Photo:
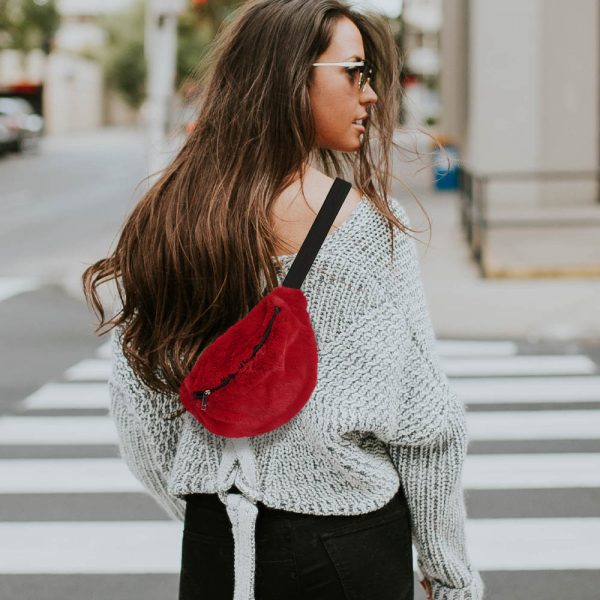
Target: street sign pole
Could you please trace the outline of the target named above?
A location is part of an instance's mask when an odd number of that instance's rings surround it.
[[[152,174],[164,168],[167,140],[167,130],[170,104],[173,96],[176,70],[177,36],[177,16],[186,7],[186,0],[147,0],[146,4],[144,53],[147,66],[147,110],[148,162],[149,172]]]

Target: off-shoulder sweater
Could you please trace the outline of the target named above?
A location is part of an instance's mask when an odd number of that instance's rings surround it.
[[[467,551],[465,529],[466,513],[461,478],[468,443],[465,410],[441,369],[413,236],[394,228],[394,260],[390,253],[390,235],[386,220],[365,195],[345,222],[326,238],[302,286],[318,349],[318,380],[310,399],[297,415],[281,427],[259,436],[228,439],[208,432],[188,411],[173,421],[165,418],[182,407],[177,394],[159,394],[145,387],[123,357],[119,327],[112,334],[112,373],[109,380],[110,412],[118,432],[120,453],[130,470],[173,518],[184,520],[186,493],[217,493],[225,505],[232,524],[235,553],[235,600],[254,599],[254,530],[258,501],[274,508],[315,515],[353,515],[373,511],[386,505],[402,485],[410,509],[413,541],[420,571],[431,582],[434,600],[481,600],[485,586]],[[275,259],[280,285],[296,255],[284,255]],[[389,206],[402,223],[410,225],[407,213],[398,200],[392,197]],[[228,491],[234,484],[242,494]]]

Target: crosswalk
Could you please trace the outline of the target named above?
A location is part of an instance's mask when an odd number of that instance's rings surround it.
[[[0,302],[25,292],[32,291],[38,288],[40,284],[36,279],[27,277],[0,277]]]
[[[463,474],[468,517],[467,532],[469,552],[495,599],[528,597],[493,588],[493,582],[508,581],[517,572],[529,572],[542,579],[553,571],[586,576],[600,570],[600,369],[586,354],[524,354],[515,341],[438,340],[443,367],[460,399],[466,403],[469,447]],[[60,381],[49,382],[23,400],[17,412],[0,417],[0,577],[11,576],[26,586],[29,577],[62,575],[66,577],[128,574],[141,579],[162,574],[171,578],[174,591],[180,563],[181,524],[170,519],[145,492],[118,456],[116,432],[108,415],[108,392],[106,382],[110,367],[107,345],[102,345],[94,358],[85,359],[67,369]],[[148,600],[164,596],[164,588],[153,597],[151,587],[144,592]],[[59,591],[45,598],[64,598]],[[547,590],[540,598],[553,599]],[[574,593],[570,598],[588,597]]]

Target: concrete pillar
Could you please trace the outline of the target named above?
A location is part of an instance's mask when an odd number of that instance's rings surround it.
[[[538,159],[543,168],[553,170],[592,170],[600,168],[599,144],[600,138],[600,3],[596,0],[579,0],[575,3],[566,3],[560,0],[544,0],[540,36],[540,111],[539,118]],[[573,202],[592,202],[599,197],[597,188],[592,180],[577,182],[567,182],[559,186],[549,185],[542,188],[545,205],[564,202],[565,195]]]
[[[0,51],[0,86],[8,86],[18,82],[22,78],[23,64],[23,54],[21,51],[12,49],[7,49]]]
[[[27,54],[25,62],[25,75],[27,80],[38,83],[44,81],[45,77],[45,70],[47,59],[47,55],[40,49],[33,49]]]
[[[468,9],[468,0],[443,0],[442,7],[442,26],[440,34],[440,99],[441,107],[440,130],[451,138],[458,146],[460,150],[464,151],[466,142],[468,122],[468,66],[469,62]]]
[[[75,56],[67,52],[56,51],[49,55],[47,65],[44,98],[45,129],[48,134],[61,134],[76,131],[94,129],[102,126],[102,107],[103,79],[100,65],[95,62]]]
[[[465,165],[476,172],[591,171],[599,167],[600,111],[600,80],[599,47],[600,3],[596,0],[578,0],[575,4],[557,0],[443,0],[444,21],[441,40],[442,72],[442,130],[458,140]],[[598,181],[581,179],[565,182],[496,184],[490,188],[490,201],[527,203],[533,206],[545,206],[562,203],[587,204],[595,202],[598,196]]]

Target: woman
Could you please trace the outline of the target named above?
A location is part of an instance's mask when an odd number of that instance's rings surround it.
[[[128,217],[113,255],[89,267],[82,277],[87,298],[100,317],[99,329],[113,329],[113,371],[110,381],[111,413],[118,429],[122,455],[132,471],[172,516],[184,521],[179,599],[225,600],[290,598],[376,600],[413,599],[413,540],[428,597],[480,600],[484,585],[466,552],[461,474],[467,446],[464,410],[441,370],[420,278],[416,250],[407,233],[407,214],[396,198],[389,198],[388,158],[399,107],[399,58],[389,26],[376,14],[356,12],[339,0],[251,0],[235,12],[211,46],[196,126],[175,159]],[[302,286],[318,346],[318,382],[310,400],[293,419],[269,433],[231,440],[210,433],[188,413],[182,413],[178,390],[202,350],[283,280],[336,175],[351,170],[354,183]],[[99,284],[115,281],[123,307],[108,319],[97,294]],[[368,140],[377,133],[376,154]]]

